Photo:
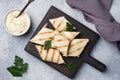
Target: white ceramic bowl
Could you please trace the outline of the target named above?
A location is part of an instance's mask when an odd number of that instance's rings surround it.
[[[24,34],[29,30],[31,23],[31,21],[29,16],[25,11],[24,14],[26,15],[27,19],[28,23],[29,21],[28,25],[24,31],[18,34],[13,33],[7,29],[6,20],[7,17],[11,12],[16,11],[21,11],[19,10],[13,10],[9,12],[8,13],[5,17],[4,22],[4,23],[6,30],[9,34],[16,36],[20,36]]]

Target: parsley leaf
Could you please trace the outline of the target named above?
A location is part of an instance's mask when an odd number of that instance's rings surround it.
[[[14,63],[15,66],[17,67],[21,66],[22,62],[23,64],[23,59],[17,56],[15,56]]]
[[[46,42],[45,40],[44,47],[45,45],[44,50],[45,50],[49,49],[51,46],[51,40],[47,40]]]
[[[15,56],[14,63],[15,64],[11,66],[6,69],[14,76],[18,77],[23,76],[21,75],[25,72],[27,72],[28,67],[28,63],[23,63],[23,59],[17,56]]]
[[[7,70],[14,76],[22,76],[22,73],[19,69],[12,65],[13,66],[8,67]]]
[[[73,25],[71,23],[67,22],[66,23],[66,31],[73,31]]]
[[[70,63],[67,63],[67,68],[70,70],[72,70],[76,68],[76,64],[72,62],[68,62]]]

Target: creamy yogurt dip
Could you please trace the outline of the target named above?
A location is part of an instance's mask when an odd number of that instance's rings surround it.
[[[29,16],[25,13],[23,12],[18,18],[17,15],[21,12],[18,10],[13,10],[15,11],[11,11],[10,14],[9,12],[5,19],[5,24],[8,31],[10,33],[17,36],[17,35],[21,35],[28,31],[28,30],[30,26],[30,20]],[[16,19],[16,17],[17,17],[17,18]]]

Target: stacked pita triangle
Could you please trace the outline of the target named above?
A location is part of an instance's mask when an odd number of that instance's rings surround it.
[[[42,28],[37,34],[37,35],[33,37],[30,41],[31,42],[42,45],[44,45],[44,42],[47,40],[52,40],[53,39],[55,35],[55,31],[51,29],[47,28],[47,22]]]
[[[49,40],[53,40],[55,35],[60,33],[57,31],[55,31],[51,29],[47,28],[47,24],[48,26],[47,22],[42,28],[37,34],[38,35],[36,35],[29,41],[31,42],[42,45],[44,45],[45,41]]]
[[[78,56],[79,57],[85,47],[89,41],[89,39],[74,39],[70,44],[68,55],[69,56],[74,57]]]
[[[55,49],[49,48],[51,49],[45,50],[44,51],[44,47],[39,45],[34,46],[36,47],[38,51],[40,56],[41,56],[42,60],[51,62],[59,64],[64,64],[65,63],[59,51]]]
[[[71,41],[79,34],[81,33],[79,32],[71,32],[67,31],[63,31],[62,30],[61,35],[65,37],[69,40]]]
[[[38,51],[40,56],[41,56],[42,60],[51,62],[59,64],[63,64],[65,63],[62,57],[62,56],[69,57],[79,57],[82,52],[89,41],[89,39],[75,39],[77,35],[78,36],[80,33],[81,32],[67,31],[66,30],[66,23],[69,22],[65,17],[60,17],[52,19],[49,20],[51,24],[52,24],[55,29],[56,30],[54,30],[47,28],[47,23],[43,26],[41,30],[29,41],[38,45],[35,45],[35,46]],[[44,45],[45,41],[48,41],[46,40],[51,40],[51,48],[50,48],[46,50],[44,50]]]
[[[66,23],[69,22],[66,18],[65,20],[65,17],[60,17],[52,19],[49,20],[55,29],[59,31],[65,31],[66,29]]]
[[[63,56],[67,56],[69,44],[71,42],[66,38],[60,34],[56,34],[58,35],[55,35],[54,40],[52,42],[52,47],[60,51],[63,55]]]

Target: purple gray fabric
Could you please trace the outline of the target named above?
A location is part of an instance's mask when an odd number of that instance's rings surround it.
[[[81,9],[79,10],[83,11],[84,15],[86,20],[95,24],[96,28],[101,35],[102,35],[104,39],[112,42],[118,41],[120,41],[120,25],[118,22],[116,22],[109,12],[109,9],[111,5],[112,1],[113,0],[66,0],[69,5],[74,8]],[[118,42],[118,46],[120,46],[120,44],[119,44],[120,42],[119,42]]]

